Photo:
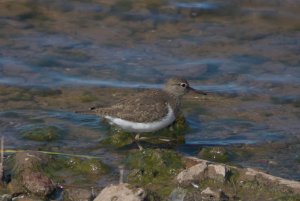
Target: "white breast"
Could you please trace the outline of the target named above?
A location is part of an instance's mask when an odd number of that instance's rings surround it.
[[[175,119],[176,118],[174,112],[169,104],[167,104],[168,110],[168,112],[166,116],[161,119],[160,120],[147,123],[134,122],[125,120],[120,118],[116,118],[111,116],[105,116],[106,120],[107,118],[111,124],[114,124],[120,127],[124,130],[130,132],[153,132],[161,129],[171,124]]]

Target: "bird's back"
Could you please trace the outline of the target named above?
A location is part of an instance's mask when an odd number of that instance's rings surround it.
[[[123,100],[116,104],[109,107],[99,108],[93,108],[92,110],[96,115],[103,116],[109,116],[122,119],[129,121],[136,122],[151,122],[158,121],[166,116],[168,112],[168,103],[173,110],[176,106],[178,101],[172,97],[167,93],[161,90],[145,90],[135,94]],[[177,110],[174,110],[175,114]]]

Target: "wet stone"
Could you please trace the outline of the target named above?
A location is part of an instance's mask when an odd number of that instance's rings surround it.
[[[12,197],[11,195],[5,194],[0,196],[0,201],[11,201]]]
[[[211,164],[209,165],[208,166],[207,177],[211,179],[214,179],[218,181],[223,182],[225,181],[228,175],[229,171],[229,170],[225,165],[219,164]]]
[[[221,189],[217,190],[213,190],[209,187],[208,187],[201,192],[202,198],[201,200],[204,201],[228,201],[229,199],[229,198]]]
[[[68,199],[73,200],[88,201],[93,200],[94,196],[92,193],[92,191],[87,189],[71,188],[69,189],[65,189],[64,191],[66,195],[65,197],[68,197]]]
[[[128,184],[121,184],[117,185],[112,185],[107,187],[103,189],[100,193],[94,200],[95,201],[106,201],[110,200],[127,201],[143,201],[146,196],[146,192],[143,189],[139,188],[135,188],[131,186]]]
[[[195,165],[189,168],[184,170],[178,174],[176,180],[181,184],[188,184],[195,181],[198,181],[204,178],[207,168],[207,164],[208,163],[204,162]]]
[[[174,189],[169,196],[169,200],[172,201],[184,201],[185,198],[187,193],[187,190],[186,190],[182,188],[178,187]]]

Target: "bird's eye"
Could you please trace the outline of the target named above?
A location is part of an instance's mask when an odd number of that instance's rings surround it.
[[[180,86],[185,88],[187,85],[186,83],[181,83]]]

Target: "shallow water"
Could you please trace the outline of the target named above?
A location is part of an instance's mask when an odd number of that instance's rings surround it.
[[[250,159],[235,161],[243,165],[262,168],[278,176],[300,180],[299,113],[300,55],[300,1],[233,1],[163,1],[110,1],[102,0],[80,1],[32,1],[28,0],[21,3],[14,1],[0,1],[0,84],[4,86],[20,86],[75,90],[83,92],[94,87],[107,87],[127,89],[146,88],[161,88],[164,79],[173,76],[185,76],[195,88],[208,91],[211,95],[195,99],[188,97],[183,110],[191,128],[186,134],[186,144],[177,149],[187,154],[194,154],[203,146],[228,146],[251,145],[259,147],[268,147],[268,143],[289,144],[280,154],[274,154],[274,148],[256,154]],[[8,148],[24,149],[46,146],[72,152],[106,153],[103,159],[113,154],[98,147],[99,141],[105,137],[107,132],[97,118],[73,113],[68,104],[62,104],[57,107],[35,106],[38,100],[17,96],[13,100],[1,93],[0,133],[6,136]],[[19,134],[25,127],[37,125],[55,125],[64,129],[66,134],[63,139],[50,143],[39,143],[22,139]],[[75,100],[71,105],[71,109],[83,108],[82,103]],[[275,161],[273,166],[265,165],[262,161]],[[98,103],[92,102],[85,105]]]

